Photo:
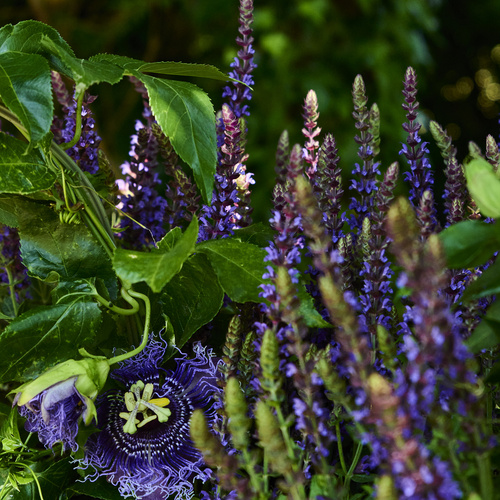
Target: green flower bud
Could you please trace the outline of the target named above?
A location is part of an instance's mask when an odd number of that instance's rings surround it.
[[[260,445],[266,452],[268,456],[270,465],[272,469],[281,474],[286,475],[292,473],[292,464],[288,456],[287,449],[277,419],[267,404],[264,401],[260,400],[256,403],[255,414]]]
[[[230,377],[227,381],[225,392],[225,408],[229,421],[228,425],[232,436],[233,445],[239,450],[247,449],[249,442],[248,435],[251,423],[247,415],[248,409],[244,395],[236,378]]]
[[[22,385],[10,393],[17,393],[13,402],[19,406],[29,405],[31,400],[41,393],[50,389],[52,393],[57,394],[57,386],[74,379],[74,387],[82,397],[86,405],[86,410],[84,414],[84,420],[87,425],[91,422],[92,418],[96,416],[96,410],[93,401],[96,397],[106,382],[110,367],[107,358],[94,357],[80,360],[68,360],[60,363],[49,369],[43,373],[37,378]],[[51,399],[57,399],[56,395]]]
[[[377,483],[377,487],[376,500],[397,500],[397,496],[395,488],[393,479],[388,475],[383,475],[378,479]]]

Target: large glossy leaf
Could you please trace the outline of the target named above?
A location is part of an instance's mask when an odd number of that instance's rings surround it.
[[[23,52],[27,54],[38,54],[44,57],[55,70],[71,77],[71,72],[57,54],[46,48],[42,42],[49,39],[53,44],[59,48],[59,52],[64,52],[69,56],[75,56],[71,48],[55,29],[41,22],[32,20],[20,21],[15,26],[9,25],[4,26],[0,31],[0,54],[11,51],[16,51]]]
[[[38,205],[36,210],[25,213],[19,221],[21,244],[21,253],[24,265],[28,268],[30,274],[44,280],[56,281],[61,278],[61,281],[98,277],[105,280],[114,278],[111,262],[101,245],[97,242],[86,226],[82,224],[65,224],[60,222],[58,216],[49,208]]]
[[[473,199],[476,203],[484,216],[496,218],[500,217],[500,181],[493,169],[492,165],[482,158],[474,158],[464,167],[464,171],[467,183],[467,187]]]
[[[178,238],[178,231],[174,230],[175,238],[168,234],[164,237],[165,244],[162,240],[159,244],[159,249],[148,252],[144,252],[121,249],[115,251],[113,262],[114,269],[122,281],[131,283],[146,282],[153,292],[157,293],[181,270],[184,263],[193,252],[198,235],[198,222],[195,216],[182,236]]]
[[[101,312],[96,302],[77,299],[71,302],[49,306],[42,306],[29,310],[11,322],[0,335],[0,380],[4,382],[11,380],[23,382],[34,378],[47,369],[61,361],[75,357],[78,353],[78,348],[93,341],[96,337],[101,320]]]
[[[0,133],[0,193],[4,193],[27,194],[50,188],[54,184],[56,177],[55,173],[47,167],[40,151],[36,150],[27,151],[27,144],[4,133]]]
[[[265,271],[264,257],[267,255],[266,251],[252,244],[228,238],[219,240],[211,240],[199,243],[196,247],[196,251],[206,254],[224,290],[233,301],[240,302],[259,302],[263,300],[258,296],[261,291],[260,285],[264,283],[262,277]]]
[[[177,154],[189,165],[193,172],[195,180],[205,202],[210,203],[213,189],[216,160],[216,143],[215,116],[213,106],[207,94],[194,84],[142,75],[140,79],[145,85],[149,95],[150,104],[153,114],[163,131],[169,138]]]
[[[476,267],[485,263],[493,254],[496,250],[500,249],[500,228],[495,224],[490,224],[483,221],[473,220],[466,220],[450,226],[440,233],[439,237],[443,245],[447,261],[447,265],[451,268],[463,268]]]
[[[49,51],[60,59],[70,71],[71,75],[77,86],[77,91],[82,91],[94,84],[103,83],[115,84],[122,79],[124,72],[121,68],[109,61],[94,61],[77,58],[67,52],[64,48],[57,44],[51,39],[44,39],[41,44]]]
[[[0,53],[0,97],[4,104],[15,114],[26,129],[33,144],[43,143],[48,146],[51,136],[50,130],[53,114],[53,106],[51,80],[49,64],[42,56],[35,54],[29,54],[21,52]]]
[[[175,339],[177,347],[181,348],[197,330],[215,317],[222,305],[224,293],[208,260],[204,255],[196,254],[185,263],[181,271],[170,280],[163,289],[161,296],[162,310],[170,319],[175,333]]]
[[[90,58],[90,62],[102,62],[111,63],[123,69],[125,74],[138,78],[146,87],[152,112],[163,131],[169,138],[174,149],[181,159],[189,165],[193,171],[195,180],[205,202],[210,203],[213,189],[216,159],[216,145],[215,116],[213,106],[207,94],[198,87],[190,83],[159,78],[144,74],[143,71],[153,68],[161,69],[163,65],[164,74],[169,66],[171,71],[179,72],[181,67],[184,75],[195,76],[211,74],[211,78],[218,74],[216,70],[208,69],[202,65],[192,65],[180,63],[148,63],[125,57],[107,54],[99,54]]]

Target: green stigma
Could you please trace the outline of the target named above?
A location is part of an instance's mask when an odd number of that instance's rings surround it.
[[[167,398],[152,398],[154,387],[152,383],[145,384],[141,381],[137,381],[124,396],[125,404],[127,411],[118,415],[126,421],[123,426],[124,433],[134,434],[139,428],[156,419],[161,423],[167,422],[171,414],[171,409],[165,408],[171,401]]]

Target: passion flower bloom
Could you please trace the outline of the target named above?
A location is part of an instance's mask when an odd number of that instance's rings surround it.
[[[111,390],[97,399],[97,424],[101,432],[92,435],[86,443],[86,452],[80,466],[91,472],[85,479],[93,481],[100,476],[106,476],[107,480],[117,486],[121,495],[142,499],[163,499],[175,494],[175,498],[191,498],[193,494],[193,480],[198,479],[207,480],[210,476],[210,470],[204,466],[201,453],[194,447],[190,437],[189,422],[194,409],[203,409],[210,426],[216,417],[212,396],[220,391],[217,384],[217,366],[211,350],[206,350],[199,342],[194,345],[195,359],[186,359],[186,354],[175,359],[176,367],[172,371],[159,368],[167,345],[163,341],[152,339],[141,353],[121,363],[119,368],[110,375],[125,387],[120,390]]]

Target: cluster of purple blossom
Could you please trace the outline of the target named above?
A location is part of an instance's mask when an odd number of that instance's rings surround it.
[[[378,106],[368,109],[365,85],[360,75],[353,84],[354,117],[359,160],[352,171],[350,204],[345,212],[342,170],[334,136],[327,133],[320,144],[318,101],[313,90],[306,95],[303,110],[305,144],[290,146],[287,132],[280,137],[276,159],[276,180],[270,224],[276,236],[268,244],[261,306],[241,309],[240,318],[250,333],[241,326],[226,339],[224,363],[220,367],[200,345],[195,343],[195,360],[177,359],[176,370],[164,372],[160,367],[165,348],[161,340],[152,341],[141,354],[123,363],[111,376],[127,389],[108,392],[98,398],[97,422],[101,432],[90,437],[81,465],[92,481],[103,475],[125,496],[154,499],[174,494],[190,498],[196,478],[204,482],[201,498],[275,498],[283,490],[300,499],[315,477],[330,479],[317,498],[333,498],[349,489],[353,473],[387,477],[395,495],[383,497],[384,481],[377,483],[379,498],[450,499],[462,497],[461,470],[454,453],[474,454],[489,437],[481,423],[469,418],[478,412],[477,380],[464,341],[481,311],[459,303],[468,276],[447,273],[437,233],[440,229],[433,194],[433,180],[427,145],[420,137],[415,71],[408,67],[403,90],[407,140],[399,153],[409,164],[402,177],[409,185],[410,198],[393,200],[400,167],[394,162],[381,177]],[[245,138],[253,71],[252,0],[240,0],[239,56],[233,61],[231,76],[241,81],[223,89],[226,101],[218,118],[219,155],[212,204],[201,205],[194,185],[145,104],[144,123],[138,121],[119,196],[123,244],[134,248],[151,246],[173,227],[185,227],[196,213],[200,219],[200,240],[231,237],[236,229],[251,225],[250,186],[254,181],[246,169]],[[72,392],[50,390],[22,409],[28,431],[37,431],[42,442],[49,447],[59,440],[74,451],[82,401]],[[446,132],[434,124],[433,131],[446,163],[445,207],[446,225],[465,219],[469,200],[456,153]],[[99,139],[88,106],[91,96],[83,102],[82,138],[67,152],[90,174],[97,172]],[[76,105],[57,76],[53,86],[66,118],[54,122],[55,138],[68,143],[74,135]],[[237,418],[255,417],[260,446],[270,459],[263,471],[249,439],[238,439]],[[244,389],[250,412],[231,409],[222,403],[222,388],[234,376]],[[203,409],[211,434],[191,430],[198,452],[190,437],[190,419],[195,409]],[[255,473],[279,475],[279,480],[269,480],[265,497]],[[461,417],[465,427],[459,436],[449,422]],[[7,260],[9,249],[4,236],[2,251]],[[394,289],[406,296],[396,300]],[[347,447],[353,463],[346,463]],[[263,421],[270,439],[264,439]]]

